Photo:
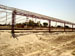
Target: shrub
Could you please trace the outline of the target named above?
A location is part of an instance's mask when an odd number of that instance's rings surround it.
[[[46,23],[45,21],[43,24],[44,27],[47,27],[48,25],[47,21]]]
[[[65,26],[65,28],[71,28],[69,26]]]
[[[60,28],[63,27],[59,25],[56,27]]]
[[[30,20],[29,19],[28,26],[34,26],[35,25],[34,21]]]
[[[19,28],[24,28],[24,24],[23,24],[20,23],[15,25]]]

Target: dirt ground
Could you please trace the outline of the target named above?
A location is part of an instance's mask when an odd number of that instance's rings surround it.
[[[75,56],[75,32],[53,32],[55,33],[42,32],[34,33],[30,32],[16,33],[16,38],[13,38],[10,32],[11,31],[0,31],[0,56]]]

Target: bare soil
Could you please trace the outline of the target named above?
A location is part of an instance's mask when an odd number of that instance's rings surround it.
[[[16,37],[18,38],[13,38],[10,32],[11,31],[0,31],[0,56],[75,56],[75,32],[53,32],[55,33],[41,32],[36,33],[28,32],[22,32],[16,33]]]

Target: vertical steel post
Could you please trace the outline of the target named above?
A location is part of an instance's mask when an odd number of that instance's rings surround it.
[[[64,33],[65,31],[65,22],[64,24]]]
[[[29,26],[27,24],[29,23],[27,23],[29,18],[28,17],[27,15],[26,18],[26,28]]]
[[[49,20],[49,32],[51,32],[51,20]]]
[[[72,32],[73,30],[73,23],[72,25]]]
[[[15,37],[15,31],[14,33],[15,28],[14,30],[15,20],[15,16],[16,12],[15,9],[12,13],[12,31],[11,32],[13,37]]]
[[[7,11],[6,14],[6,23],[5,23],[7,26]]]

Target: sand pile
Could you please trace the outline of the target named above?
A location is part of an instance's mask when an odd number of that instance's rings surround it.
[[[36,33],[32,33],[28,32],[24,33],[16,33],[17,40],[16,38],[12,38],[12,36],[10,32],[0,32],[0,56],[73,56],[74,55],[75,47],[75,33],[74,32],[64,33],[56,33],[58,32],[54,33],[46,33],[48,32],[44,33],[42,32]]]

